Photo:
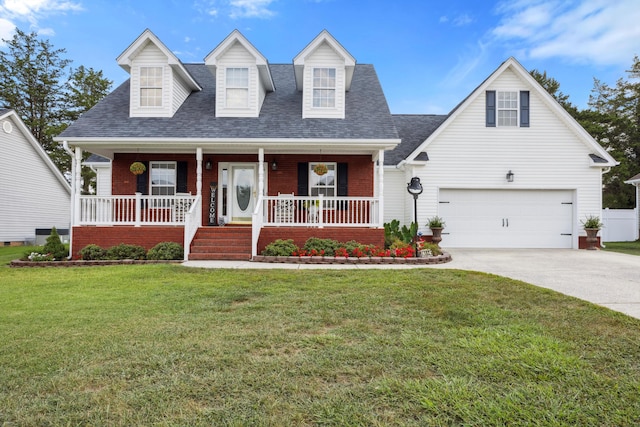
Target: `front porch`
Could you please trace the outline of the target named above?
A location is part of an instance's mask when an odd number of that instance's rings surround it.
[[[183,194],[172,196],[151,196],[137,193],[133,196],[124,195],[102,196],[77,196],[77,225],[74,229],[74,254],[90,243],[106,247],[122,243],[136,244],[149,248],[162,241],[176,241],[185,247],[185,259],[242,259],[244,253],[248,259],[259,254],[268,243],[279,238],[292,238],[301,246],[308,237],[332,238],[341,241],[356,240],[368,244],[383,245],[384,233],[379,199],[375,197],[336,197],[283,195],[258,197],[252,216],[251,224],[207,227],[203,225],[202,197]],[[246,249],[234,245],[233,251],[228,247],[229,238],[235,234],[240,242],[242,236],[251,236]],[[201,239],[197,244],[194,240]]]

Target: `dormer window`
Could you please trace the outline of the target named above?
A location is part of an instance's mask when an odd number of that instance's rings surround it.
[[[526,128],[530,127],[530,91],[498,91],[490,90],[486,92],[486,127],[517,127]]]
[[[336,68],[313,68],[313,108],[334,108],[336,104]]]
[[[163,71],[162,67],[140,67],[140,107],[162,107],[162,77]]]
[[[248,108],[249,104],[249,68],[226,68],[226,108]]]

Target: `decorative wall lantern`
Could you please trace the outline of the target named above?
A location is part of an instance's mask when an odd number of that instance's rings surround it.
[[[205,169],[208,170],[212,170],[213,163],[212,162],[210,158],[208,158],[205,163]]]
[[[506,175],[507,182],[513,182],[514,180],[514,174],[510,169]]]
[[[137,162],[133,162],[130,166],[130,171],[135,175],[139,175],[143,174],[146,170],[146,166],[142,162],[136,161]]]
[[[271,163],[271,170],[273,171],[277,171],[278,167],[278,165],[275,159],[273,159],[273,161]]]

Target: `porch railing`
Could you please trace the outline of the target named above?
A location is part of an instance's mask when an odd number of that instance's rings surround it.
[[[77,223],[81,225],[132,225],[136,226],[147,225],[184,225],[186,217],[196,200],[196,196],[187,195],[155,196],[143,195],[137,192],[134,196],[126,195],[98,196],[80,196],[80,216]]]
[[[201,196],[196,196],[188,211],[185,216],[184,227],[184,260],[186,261],[189,259],[190,247],[192,241],[199,228],[202,224],[202,217]]]
[[[264,226],[292,226],[323,227],[327,226],[336,227],[380,227],[379,199],[375,197],[334,197],[280,195],[278,196],[265,196],[261,198],[262,221]]]

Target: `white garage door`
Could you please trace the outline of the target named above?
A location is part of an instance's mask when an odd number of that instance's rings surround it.
[[[442,189],[440,193],[439,206],[439,214],[446,222],[441,245],[445,247],[510,248],[572,248],[573,191],[561,190],[486,190]]]

